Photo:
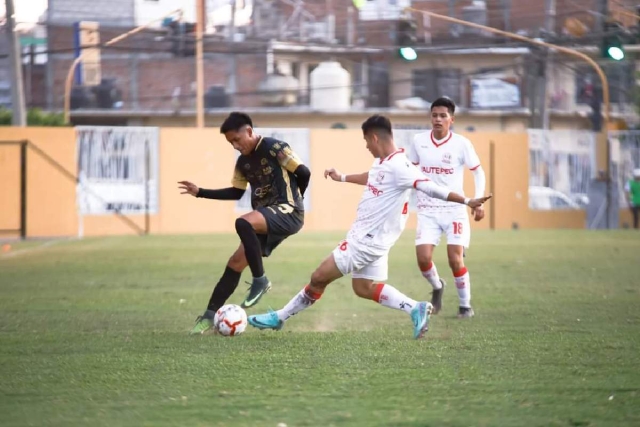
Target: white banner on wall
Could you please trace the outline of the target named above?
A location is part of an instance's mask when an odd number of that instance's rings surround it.
[[[158,212],[158,172],[159,129],[155,127],[120,127],[98,126],[77,126],[77,161],[78,171],[77,202],[80,215],[103,215],[118,212],[125,214],[142,214],[148,212],[154,214]]]
[[[521,106],[520,88],[517,84],[500,78],[470,78],[471,108],[513,108]]]
[[[589,186],[596,173],[595,135],[592,131],[572,130],[553,130],[529,129],[528,133],[529,147],[529,208],[537,210],[584,209],[588,203]]]
[[[305,165],[310,166],[310,130],[307,128],[256,128],[255,131],[258,135],[274,138],[282,141],[288,143],[294,152],[298,155]],[[251,203],[251,193],[250,186],[242,198],[236,204],[236,210],[241,211],[248,211],[252,210]],[[311,210],[311,183],[305,194],[304,201],[305,212]],[[236,150],[236,159],[240,156]]]

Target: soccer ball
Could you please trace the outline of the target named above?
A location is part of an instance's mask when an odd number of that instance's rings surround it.
[[[240,306],[233,304],[227,304],[220,308],[216,313],[214,317],[214,329],[223,336],[236,336],[241,334],[246,329],[247,323],[247,316],[245,311]]]

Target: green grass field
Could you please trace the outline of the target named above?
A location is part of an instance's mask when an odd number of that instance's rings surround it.
[[[426,340],[414,341],[409,316],[354,297],[348,278],[332,284],[319,304],[290,320],[281,332],[250,330],[240,337],[187,336],[196,316],[201,313],[237,239],[233,236],[195,236],[95,238],[76,241],[15,243],[11,252],[0,254],[0,426],[279,426],[409,426],[640,426],[640,233],[571,231],[476,232],[466,260],[471,274],[475,319],[456,320],[457,298],[454,285],[447,288],[443,313],[434,317]],[[304,285],[313,270],[344,234],[301,234],[284,243],[265,264],[274,288],[250,314],[279,307]],[[415,266],[412,231],[407,231],[391,253],[390,283],[416,299],[429,299],[430,288]],[[441,246],[435,256],[442,276],[452,282]],[[242,283],[230,302],[240,303],[247,287]]]

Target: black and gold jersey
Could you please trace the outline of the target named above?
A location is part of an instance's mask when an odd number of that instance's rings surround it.
[[[232,183],[233,187],[246,190],[249,183],[251,190],[251,201],[253,209],[280,204],[287,204],[300,211],[304,211],[303,200],[294,173],[297,168],[302,162],[286,142],[267,137],[261,137],[254,151],[248,155],[240,155],[237,160]]]

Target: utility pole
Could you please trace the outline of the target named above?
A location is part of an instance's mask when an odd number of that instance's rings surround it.
[[[24,88],[22,73],[21,53],[20,51],[19,40],[15,32],[15,25],[14,16],[15,12],[14,7],[13,0],[5,0],[6,8],[6,29],[9,46],[9,54],[10,66],[12,74],[12,83],[11,87],[12,97],[12,124],[15,126],[26,126],[26,118]]]
[[[332,44],[335,40],[335,25],[336,19],[333,2],[332,0],[326,0],[327,17],[325,18],[326,20],[327,27],[326,42]]]
[[[503,18],[505,31],[511,31],[511,0],[501,0],[502,7],[503,11]]]
[[[205,0],[196,0],[196,5],[197,21],[195,38],[196,36],[196,122],[196,126],[199,128],[205,128],[204,100],[204,68],[203,49],[205,25],[205,18],[206,12]]]
[[[598,10],[596,22],[597,22],[597,29],[601,34],[601,40],[605,39],[604,38],[604,34],[605,24],[608,18],[609,14],[608,4],[609,0],[598,0]]]
[[[556,0],[546,0],[545,28],[548,33],[555,33],[556,8]]]
[[[547,104],[548,103],[549,83],[549,77],[553,68],[552,63],[552,52],[545,47],[542,54],[543,62],[541,65],[542,73],[540,96],[540,114],[541,128],[547,130],[549,129],[550,125],[549,108]],[[556,8],[556,0],[546,0],[545,15],[545,28],[547,36],[555,34]]]
[[[237,92],[237,56],[235,53],[235,49],[231,49],[231,58],[229,62],[229,72],[227,88],[228,92],[232,95],[231,100],[231,105],[233,105],[236,101],[235,97]],[[235,36],[236,28],[235,24],[236,8],[236,0],[231,0],[231,19],[229,28],[228,39],[231,43],[235,43]]]
[[[605,208],[605,225],[607,229],[611,229],[612,197],[611,150],[611,146],[608,138],[609,122],[607,119],[601,132],[605,139],[600,143],[605,145],[606,155],[606,163],[603,169],[605,173],[606,195]],[[597,20],[598,25],[596,31],[600,33],[600,46],[604,43],[606,37],[607,21],[609,17],[608,0],[599,0]],[[592,114],[601,114],[599,109],[600,105],[600,91],[597,87],[594,92],[596,106]]]

